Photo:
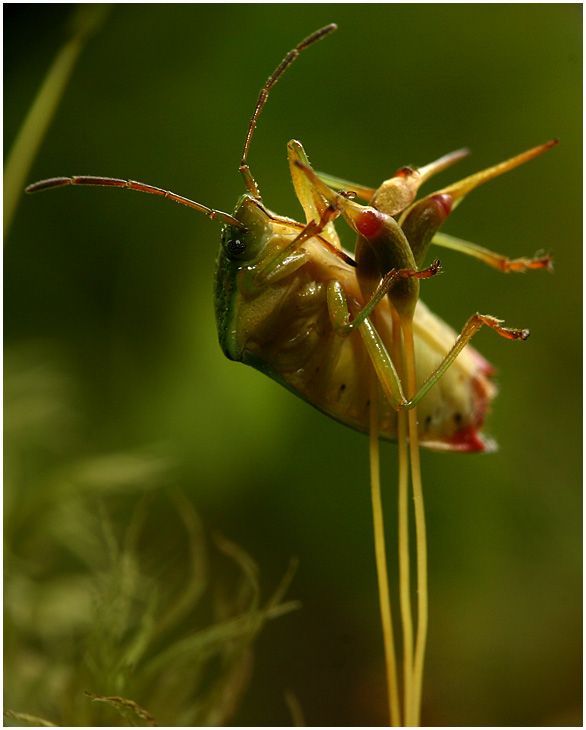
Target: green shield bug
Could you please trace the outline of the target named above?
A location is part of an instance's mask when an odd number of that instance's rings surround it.
[[[476,332],[486,326],[507,340],[526,340],[528,330],[508,328],[492,315],[472,314],[458,335],[420,302],[420,282],[434,277],[442,270],[439,261],[424,265],[431,244],[465,253],[505,273],[552,268],[549,256],[511,259],[439,231],[461,201],[477,187],[541,154],[555,144],[553,140],[418,199],[418,187],[465,156],[468,150],[458,150],[420,167],[402,167],[376,189],[315,171],[300,141],[288,142],[288,162],[294,189],[306,217],[304,222],[275,214],[265,206],[259,185],[249,166],[249,150],[260,115],[276,82],[302,52],[337,29],[333,23],[312,33],[287,54],[263,86],[248,126],[239,169],[247,189],[232,213],[220,211],[163,189],[137,181],[91,176],[56,177],[29,185],[28,193],[71,185],[104,186],[128,189],[163,197],[200,212],[223,225],[214,287],[219,342],[226,357],[255,367],[333,419],[369,435],[376,560],[387,675],[390,724],[419,725],[427,627],[427,567],[425,525],[419,446],[452,452],[484,452],[495,446],[481,431],[487,409],[496,392],[491,380],[492,366],[468,344]],[[399,615],[402,632],[402,670],[400,683],[393,629],[380,490],[378,439],[398,442]],[[411,605],[408,486],[412,487],[416,544],[417,604],[415,613]],[[343,218],[358,238],[354,254],[344,251],[334,224]]]

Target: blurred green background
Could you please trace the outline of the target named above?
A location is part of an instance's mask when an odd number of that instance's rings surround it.
[[[562,144],[547,155],[472,194],[444,230],[513,256],[548,250],[555,256],[555,274],[501,275],[468,258],[440,251],[446,274],[423,287],[426,302],[456,328],[474,311],[491,313],[533,333],[524,346],[482,332],[475,344],[497,367],[500,392],[485,428],[501,445],[491,456],[422,455],[429,535],[430,627],[422,722],[435,725],[581,725],[581,173],[581,8],[577,5],[223,5],[117,5],[83,52],[28,179],[92,173],[146,181],[229,211],[243,188],[237,168],[247,122],[261,85],[284,53],[309,32],[334,20],[340,31],[302,57],[272,94],[252,146],[250,161],[269,208],[299,218],[286,166],[285,142],[300,138],[317,168],[374,186],[403,163],[422,164],[464,144],[473,154],[440,180],[447,183],[555,136]],[[178,488],[195,508],[208,534],[220,531],[253,557],[259,567],[262,596],[270,595],[295,555],[300,565],[289,593],[303,608],[266,625],[256,642],[253,677],[230,721],[241,725],[292,724],[284,692],[293,691],[310,725],[372,725],[385,723],[384,682],[368,483],[367,439],[326,418],[259,373],[223,359],[215,334],[212,288],[218,229],[204,217],[147,196],[82,187],[23,198],[5,248],[5,440],[8,543],[6,706],[72,725],[87,721],[64,702],[72,668],[63,646],[82,646],[88,629],[75,610],[88,597],[71,578],[90,574],[102,554],[94,544],[90,562],[72,548],[90,540],[80,516],[108,514],[109,529],[120,535],[150,492],[149,562],[161,592],[187,559],[185,546],[170,547],[177,520],[160,496]],[[9,149],[52,59],[64,41],[71,7],[60,5],[5,5],[5,150]],[[395,450],[387,445],[384,455],[388,531],[394,530]],[[80,464],[91,472],[75,503]],[[63,511],[64,482],[77,508]],[[163,710],[159,724],[180,724]],[[43,614],[49,592],[57,607]],[[106,685],[81,688],[108,694]],[[178,630],[190,631],[189,616]]]

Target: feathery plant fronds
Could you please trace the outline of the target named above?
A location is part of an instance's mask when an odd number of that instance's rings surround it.
[[[73,418],[67,407],[66,380],[50,370],[9,354],[6,383],[7,471],[5,629],[7,723],[16,724],[99,726],[104,725],[226,725],[234,715],[251,676],[253,643],[268,620],[282,616],[298,606],[295,602],[283,600],[293,574],[289,571],[269,601],[262,599],[256,564],[243,549],[219,534],[209,539],[190,501],[167,486],[171,480],[170,463],[154,450],[77,458],[67,453],[67,425]],[[43,453],[52,442],[53,455]]]

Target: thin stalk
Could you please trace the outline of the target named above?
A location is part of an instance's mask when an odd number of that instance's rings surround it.
[[[100,26],[110,9],[105,5],[87,5],[78,7],[72,19],[72,34],[59,50],[29,110],[10,151],[4,170],[4,235],[6,236],[14,215],[19,199],[24,191],[25,181],[38,150],[50,124],[74,69],[79,55],[87,40]]]
[[[407,414],[399,410],[397,417],[398,471],[398,537],[400,584],[399,588],[403,641],[403,665],[404,723],[406,727],[412,725],[413,687],[413,626],[411,600],[410,572],[409,525],[407,422]],[[404,375],[403,348],[400,319],[393,308],[392,357],[395,367],[402,379]]]
[[[387,564],[380,482],[379,432],[376,379],[373,373],[370,384],[370,467],[371,495],[373,515],[375,550],[379,595],[379,603],[383,635],[387,682],[387,687],[390,721],[391,727],[401,727],[400,704],[397,677],[397,668]]]
[[[428,621],[427,556],[427,543],[419,448],[416,407],[408,411],[408,426],[414,506],[417,562],[417,631],[413,675],[413,690],[412,719],[415,726],[420,725],[420,719],[423,673]],[[402,321],[406,365],[408,397],[413,397],[416,392],[416,371],[412,320]]]

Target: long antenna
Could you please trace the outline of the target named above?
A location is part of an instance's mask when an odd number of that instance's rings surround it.
[[[242,157],[239,169],[244,178],[245,184],[250,194],[258,200],[262,200],[258,184],[251,172],[247,160],[251,140],[257,125],[258,119],[267,101],[272,88],[283,74],[299,56],[301,52],[337,29],[336,23],[332,23],[312,33],[288,53],[269,77],[259,93],[254,112],[249,123],[244,145]]]
[[[238,228],[243,228],[242,223],[228,213],[213,209],[167,190],[137,181],[105,177],[87,176],[74,176],[70,177],[58,177],[42,180],[26,187],[26,193],[32,193],[53,188],[74,185],[85,185],[122,188],[159,196],[203,213],[211,219],[219,219]]]

